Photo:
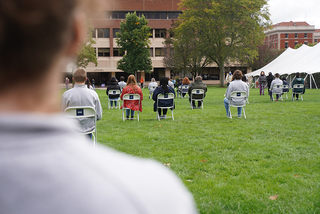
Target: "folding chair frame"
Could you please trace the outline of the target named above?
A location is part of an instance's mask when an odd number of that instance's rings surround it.
[[[283,94],[282,95],[286,94],[284,95],[286,95],[286,99],[288,99],[288,95],[287,97],[288,92],[284,92],[283,90],[288,89],[289,92],[289,86],[287,85],[283,85],[282,92]]]
[[[123,97],[123,105],[126,99],[128,101],[138,100],[139,102],[139,107],[141,103],[140,96],[139,94],[124,94]],[[122,109],[122,120],[124,121],[128,119],[125,116],[124,110],[127,109],[129,109],[124,107]],[[133,119],[137,119],[139,122],[139,111],[137,111],[137,118],[133,118]],[[130,117],[129,119],[131,119]]]
[[[153,93],[156,88],[156,86],[151,86],[151,89],[149,89],[149,100],[151,98]]]
[[[244,103],[243,105],[231,105],[230,99],[229,102],[229,111],[230,117],[232,120],[232,115],[230,106],[231,107],[242,107],[243,114],[246,120],[245,108],[247,97],[247,93],[244,91],[235,91],[231,93],[230,97],[232,97],[229,99],[236,98],[243,98],[245,102]]]
[[[109,90],[108,95],[108,109],[110,109],[110,100],[111,102],[109,95],[117,95],[118,93],[119,97],[117,100],[112,100],[114,101],[118,101],[119,102],[118,105],[119,110],[121,105],[121,101],[120,97],[121,91],[119,90]]]
[[[95,127],[92,131],[86,132],[79,132],[82,134],[86,134],[84,135],[91,134],[92,134],[93,138],[93,145],[95,149],[95,147],[97,140],[97,127],[96,129],[97,123],[97,118],[96,111],[93,107],[89,106],[77,106],[73,107],[69,107],[64,110],[65,113],[67,118],[75,119],[82,118],[94,118],[94,121]]]
[[[191,91],[190,100],[191,98],[190,102],[192,110],[193,110],[193,106],[192,101],[201,101],[201,108],[203,109],[204,94],[204,90],[202,89],[194,89]],[[202,99],[193,99],[193,95],[202,95]]]
[[[294,101],[294,95],[296,94],[300,94],[301,98],[302,102],[303,100],[303,91],[301,92],[294,92],[294,89],[301,89],[302,88],[303,90],[304,86],[303,84],[295,84],[294,86],[293,84],[292,93],[292,101]]]
[[[184,96],[188,96],[188,90],[190,86],[188,85],[182,85],[181,88],[180,94],[181,92],[180,96],[181,94],[181,98],[184,98],[182,94],[185,93],[187,94]],[[183,90],[186,90],[186,92],[183,92]]]
[[[168,118],[172,118],[173,122],[174,120],[173,110],[174,108],[174,95],[173,93],[169,93],[167,94],[158,94],[157,99],[157,104],[156,108],[157,112],[157,118],[160,122],[160,116],[158,110],[158,108],[163,109],[170,109],[171,111],[172,116],[170,117],[166,117]],[[173,101],[173,105],[168,107],[159,107],[159,100],[165,100],[167,99],[172,99]]]

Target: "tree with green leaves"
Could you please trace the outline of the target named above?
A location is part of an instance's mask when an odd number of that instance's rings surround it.
[[[295,45],[294,49],[296,49],[300,48],[303,44],[304,43],[300,43],[300,44]],[[319,43],[308,43],[307,45],[310,47],[312,47],[318,44]]]
[[[173,28],[169,29],[171,35],[172,33],[174,36],[166,39],[165,44],[167,48],[167,54],[164,58],[163,62],[165,67],[172,69],[178,72],[190,72],[194,77],[202,73],[202,69],[211,63],[212,61],[206,56],[201,52],[200,48],[202,48],[200,42],[196,36],[196,32],[191,28],[183,30],[185,32],[175,32],[181,30],[178,27],[180,23],[178,19],[172,25]]]
[[[125,72],[137,75],[137,71],[145,71],[146,73],[150,73],[152,69],[152,65],[150,53],[149,48],[150,43],[149,39],[151,27],[147,26],[148,22],[143,15],[140,19],[136,14],[136,12],[132,13],[127,13],[125,22],[121,20],[120,29],[120,33],[117,33],[117,37],[116,41],[119,47],[121,53],[125,53],[122,59],[117,62],[117,68]]]
[[[245,60],[252,60],[258,55],[257,48],[262,43],[265,36],[264,33],[264,29],[270,26],[270,20],[267,5],[267,0],[237,0],[233,1],[227,0],[182,0],[180,7],[185,9],[183,14],[180,17],[182,21],[178,28],[182,35],[189,29],[193,29],[201,45],[200,51],[206,56],[217,64],[220,70],[220,86],[224,86],[224,78],[225,72],[224,67],[228,62]]]
[[[94,63],[96,67],[97,65],[97,59],[95,49],[92,44],[96,44],[95,40],[92,37],[92,32],[94,29],[91,24],[89,20],[87,23],[88,34],[86,40],[85,40],[81,49],[78,54],[76,60],[75,58],[75,63],[78,68],[86,68],[90,62]]]

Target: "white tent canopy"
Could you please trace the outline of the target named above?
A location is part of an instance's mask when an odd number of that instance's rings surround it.
[[[274,73],[272,74],[278,73],[281,75],[289,75],[297,72],[304,73],[308,75],[314,79],[312,74],[316,73],[320,73],[320,43],[312,47],[306,45],[302,45],[300,48],[296,49],[289,48],[274,60],[265,66],[251,73],[246,74],[247,77],[254,77],[259,76],[261,71],[265,71],[266,75],[270,72]]]

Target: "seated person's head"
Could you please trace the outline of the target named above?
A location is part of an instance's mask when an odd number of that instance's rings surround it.
[[[153,78],[152,77],[151,82],[155,82],[155,78]]]
[[[188,77],[184,77],[183,81],[182,82],[183,85],[189,85],[190,83],[190,81]]]
[[[130,75],[128,78],[127,83],[127,85],[137,85],[137,83],[134,75]]]
[[[286,77],[282,77],[282,81],[286,81]]]
[[[81,69],[77,69],[74,73],[74,77],[73,78],[76,84],[81,84],[85,83],[85,82],[87,79],[86,71],[85,70],[80,68]]]
[[[110,82],[117,82],[117,81],[116,77],[111,77]]]
[[[120,78],[120,81],[124,81],[124,77],[122,75]]]
[[[279,78],[280,76],[279,72],[278,74],[277,72],[275,75],[275,78]]]
[[[299,78],[300,77],[300,73],[298,71],[296,74],[296,78]]]
[[[195,79],[195,81],[202,81],[202,77],[201,76],[197,76]]]
[[[240,70],[236,70],[233,75],[233,80],[241,80],[242,76],[243,76],[241,71]]]
[[[242,81],[245,82],[247,82],[247,78],[244,74],[242,77]]]

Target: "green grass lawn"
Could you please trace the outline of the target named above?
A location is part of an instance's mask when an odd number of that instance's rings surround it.
[[[239,118],[228,119],[225,112],[223,101],[226,88],[211,87],[208,90],[203,110],[199,109],[191,110],[188,99],[175,98],[176,108],[174,112],[175,121],[169,119],[157,121],[156,114],[153,110],[153,101],[148,98],[148,90],[144,89],[143,111],[140,115],[140,121],[122,121],[122,110],[108,109],[108,99],[104,90],[97,90],[104,110],[102,120],[98,122],[98,141],[103,144],[129,154],[141,157],[154,159],[166,164],[170,162],[170,167],[182,180],[194,196],[200,213],[320,213],[320,116],[319,104],[320,90],[306,90],[303,101],[291,101],[291,89],[289,95],[289,100],[285,99],[281,102],[271,102],[268,95],[260,96],[258,89],[251,89],[249,99],[250,103],[245,107],[247,119]],[[269,200],[269,196],[278,196],[276,200]],[[236,115],[236,109],[232,107],[232,113]]]

